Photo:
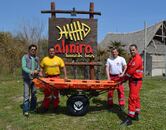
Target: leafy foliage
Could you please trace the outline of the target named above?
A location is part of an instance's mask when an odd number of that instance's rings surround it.
[[[7,33],[3,32],[1,33],[0,34],[0,50],[1,48],[0,55],[1,60],[0,58],[0,60],[4,62],[1,63],[3,63],[1,69],[0,67],[0,72],[2,72],[2,69],[4,73],[14,73],[17,67],[18,68],[20,64],[20,58],[22,54],[23,54],[25,49],[24,50],[25,46],[23,45],[14,38],[11,34],[12,33]]]
[[[23,54],[27,53],[28,47],[31,44],[26,40],[19,37],[19,35],[15,36],[14,37],[11,33],[5,32],[0,32],[0,59],[1,61],[0,74],[7,74],[9,73],[14,74],[18,71],[18,67],[19,69],[21,65],[21,58],[23,55]],[[38,45],[39,51],[41,54],[41,56],[47,53],[41,50],[46,50],[47,52],[47,40],[43,39],[39,39],[41,40],[37,42],[39,43],[35,43]]]

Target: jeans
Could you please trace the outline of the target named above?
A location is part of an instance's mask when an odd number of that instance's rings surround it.
[[[23,112],[29,112],[31,110],[35,110],[36,108],[37,102],[36,93],[36,89],[34,85],[34,84],[31,79],[23,79],[24,83],[24,88],[23,103]]]

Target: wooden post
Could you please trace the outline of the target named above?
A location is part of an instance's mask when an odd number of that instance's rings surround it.
[[[94,3],[92,2],[90,3],[90,7],[89,12],[90,10],[89,18],[92,19],[94,18],[94,13],[93,15],[94,11]]]
[[[94,19],[94,13],[93,15],[94,11],[94,3],[92,2],[91,1],[90,6],[89,13],[90,11],[89,17],[90,19]],[[90,65],[90,79],[95,79],[95,72],[94,65]],[[90,59],[90,62],[93,62],[93,59]]]
[[[55,12],[55,3],[53,2],[51,2],[51,17],[56,17]]]
[[[94,19],[94,14],[93,16],[94,10],[94,3],[92,1],[90,4],[89,13],[90,11],[89,17],[90,19]],[[95,70],[94,65],[90,65],[89,68],[90,66],[90,73],[89,71],[90,75],[90,79],[95,79]],[[93,62],[93,59],[90,59],[90,62]]]
[[[73,68],[73,74],[75,80],[77,77],[77,67],[75,66],[71,67]],[[75,57],[72,61],[72,63],[77,63]]]
[[[90,65],[90,79],[95,79],[95,72],[94,65]],[[92,60],[89,61],[92,62]]]

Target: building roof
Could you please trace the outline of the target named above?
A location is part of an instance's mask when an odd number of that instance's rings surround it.
[[[120,42],[128,47],[131,44],[136,44],[138,47],[140,53],[144,50],[145,38],[145,33],[144,28],[143,30],[135,32],[129,33],[117,33],[119,34],[112,33],[108,33],[104,39],[99,45],[100,48],[104,49],[108,47],[111,43],[112,42]],[[158,30],[160,30],[162,25],[164,24],[165,26],[166,21],[162,21],[154,25],[147,28],[147,44],[147,50],[151,50],[149,49],[148,48],[148,47],[152,47],[150,46],[149,46],[157,33],[160,32],[160,33],[162,32]],[[164,47],[159,48],[161,49]],[[162,51],[163,53],[163,50],[159,50]],[[165,33],[166,35],[166,30]],[[156,51],[156,48],[155,49]]]

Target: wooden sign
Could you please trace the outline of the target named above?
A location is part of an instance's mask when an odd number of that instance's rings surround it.
[[[54,46],[56,55],[60,55],[62,57],[71,58],[75,57],[76,58],[82,58],[80,57],[89,58],[94,58],[96,54],[97,38],[97,19],[90,19],[70,18],[57,18],[51,17],[53,18],[49,18],[49,44],[50,46]]]

